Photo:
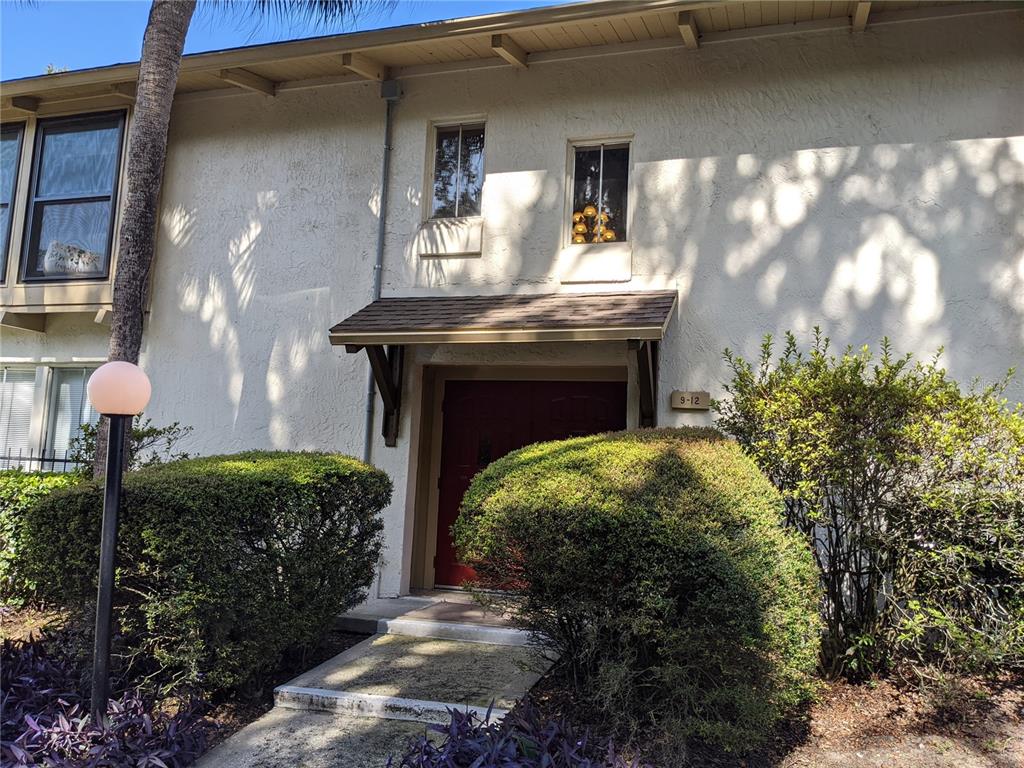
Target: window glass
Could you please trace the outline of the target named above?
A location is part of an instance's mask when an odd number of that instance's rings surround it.
[[[20,459],[30,454],[30,437],[35,374],[34,368],[0,368],[0,470],[21,466]]]
[[[109,218],[111,202],[106,201],[91,202],[43,203],[38,206],[34,223],[35,227],[34,237],[39,242],[48,244],[46,250],[40,253],[38,263],[45,274],[104,276],[106,264],[105,256],[109,232]]]
[[[81,435],[81,425],[86,424],[95,424],[98,420],[98,415],[92,407],[87,396],[86,386],[93,369],[79,368],[53,368],[51,408],[48,427],[47,454],[58,459],[66,458],[74,440]]]
[[[461,125],[450,127],[438,128],[436,132],[433,183],[432,218],[445,218],[480,215],[483,177],[484,125]]]
[[[76,197],[109,194],[112,189],[115,177],[118,156],[120,127],[116,124],[105,127],[92,127],[87,123],[63,127],[56,127],[48,131],[44,141],[37,197]]]
[[[573,170],[573,210],[570,224],[571,240],[575,244],[623,241],[627,239],[626,222],[629,156],[629,144],[609,144],[575,148]]]
[[[0,284],[4,281],[6,273],[6,262],[9,245],[12,207],[16,189],[16,182],[20,151],[22,128],[18,126],[5,126],[0,129]]]
[[[122,113],[87,117],[40,121],[37,135],[23,268],[23,276],[26,281],[51,279],[102,278],[108,274],[111,247],[113,214],[124,120]]]

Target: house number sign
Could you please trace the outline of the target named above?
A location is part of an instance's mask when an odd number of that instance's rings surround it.
[[[671,394],[670,404],[672,409],[679,410],[708,410],[710,407],[710,399],[709,392],[705,391],[688,391],[674,390]]]

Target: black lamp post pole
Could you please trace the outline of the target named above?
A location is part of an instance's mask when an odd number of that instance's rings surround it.
[[[117,538],[117,531],[122,483],[125,415],[109,415],[109,431],[101,537],[100,560],[96,615],[91,707],[96,719],[105,719],[109,694],[109,686],[112,619],[112,602],[114,582],[114,566]]]

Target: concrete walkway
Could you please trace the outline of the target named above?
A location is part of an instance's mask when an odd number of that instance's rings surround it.
[[[492,716],[499,717],[524,695],[546,669],[546,664],[526,643],[526,635],[508,626],[505,618],[484,612],[461,593],[434,593],[391,600],[371,600],[339,620],[343,628],[374,633],[355,646],[275,689],[275,708],[222,743],[198,761],[197,768],[384,768],[390,755],[400,756],[406,745],[430,723],[447,723],[447,708],[471,709],[482,716],[493,703]]]

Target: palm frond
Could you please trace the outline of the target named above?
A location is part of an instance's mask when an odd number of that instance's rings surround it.
[[[384,14],[392,11],[397,4],[397,0],[208,0],[200,6],[206,12],[230,14],[258,29],[265,21],[294,25],[302,25],[320,30],[350,26],[358,18],[373,14]]]

